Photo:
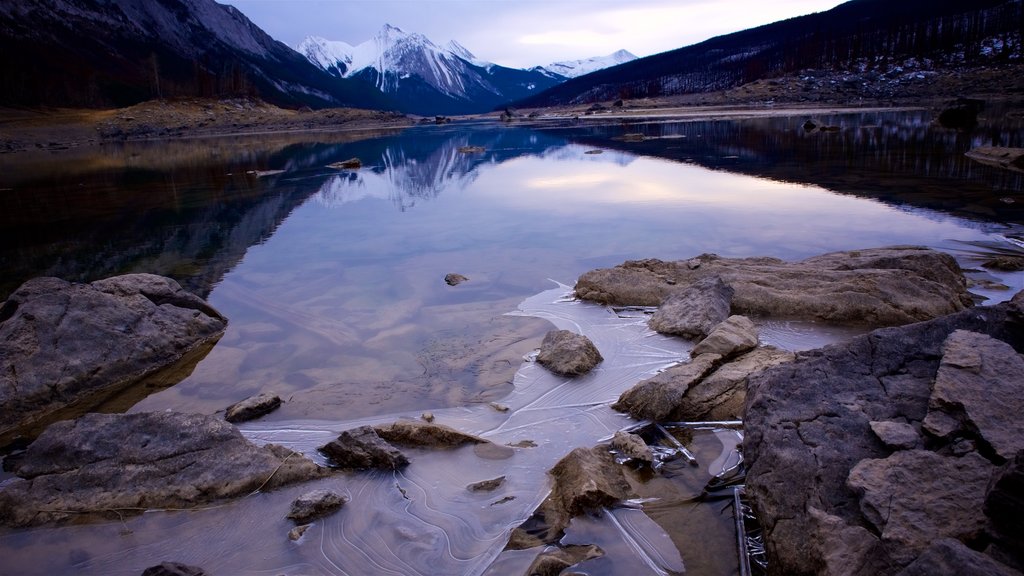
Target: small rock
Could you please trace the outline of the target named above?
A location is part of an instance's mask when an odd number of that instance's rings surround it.
[[[313,524],[303,524],[305,525],[296,526],[288,532],[288,538],[292,541],[296,541],[300,539],[304,534]]]
[[[147,568],[142,572],[142,576],[208,576],[208,573],[201,568],[177,562],[163,562],[161,564]]]
[[[536,557],[525,573],[530,576],[557,576],[567,573],[564,571],[570,567],[586,560],[603,557],[605,553],[601,548],[595,545],[570,545],[562,547],[547,549],[542,552]]]
[[[511,409],[506,405],[495,402],[491,402],[489,405],[494,409],[499,412],[507,412]]]
[[[252,420],[258,418],[275,410],[281,406],[282,400],[278,395],[260,394],[241,401],[230,406],[226,409],[225,420],[232,423],[237,423]]]
[[[724,321],[715,326],[709,334],[694,347],[691,354],[695,356],[707,353],[720,355],[724,360],[758,347],[758,330],[750,320],[743,316],[735,315],[729,317]]]
[[[901,422],[887,421],[872,421],[869,423],[872,430],[881,441],[891,448],[901,450],[910,450],[921,446],[921,438],[916,429],[909,424]]]
[[[474,492],[487,491],[493,491],[502,485],[505,481],[505,476],[501,476],[496,478],[473,483],[467,486],[467,490]]]
[[[430,423],[434,422],[435,418],[435,417],[432,412],[425,412],[421,415],[421,419],[426,422]]]
[[[329,164],[327,167],[337,169],[356,169],[360,168],[362,164],[360,158],[350,158],[350,159],[342,161]]]
[[[461,153],[481,153],[485,152],[485,148],[482,146],[460,146],[457,150]]]
[[[654,456],[651,449],[640,436],[619,430],[615,433],[611,441],[611,448],[622,456],[634,460],[650,465],[654,462]]]
[[[731,300],[733,296],[733,289],[724,283],[720,277],[714,276],[698,280],[691,285],[670,294],[661,305],[649,321],[650,328],[660,333],[677,335],[689,338],[702,338],[708,335],[714,327],[729,317]]]
[[[308,492],[300,496],[292,503],[290,511],[287,517],[297,524],[307,524],[312,521],[337,511],[341,506],[347,502],[347,498],[334,492],[320,489]]]
[[[445,282],[450,286],[455,286],[464,282],[468,281],[468,278],[460,274],[454,273],[449,273],[444,278]]]
[[[557,374],[569,376],[573,376],[587,373],[604,359],[588,337],[565,330],[552,330],[546,335],[542,342],[537,362]]]
[[[381,438],[372,426],[361,426],[356,428],[342,432],[337,439],[319,448],[332,462],[336,466],[340,468],[357,469],[369,469],[396,470],[409,464],[408,458],[397,449]]]

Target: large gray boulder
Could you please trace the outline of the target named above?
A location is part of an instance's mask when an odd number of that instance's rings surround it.
[[[72,403],[87,410],[92,400],[106,397],[176,363],[190,352],[218,339],[226,327],[226,319],[200,298],[185,291],[172,279],[149,274],[129,274],[85,284],[71,283],[55,278],[37,278],[24,283],[0,307],[0,434],[7,433]]]
[[[689,338],[702,338],[708,335],[714,327],[729,317],[734,289],[725,284],[719,276],[712,276],[696,280],[690,285],[668,294],[648,323],[650,328],[660,333],[677,335]]]
[[[952,256],[922,247],[898,246],[826,254],[797,262],[787,262],[773,258],[726,259],[713,254],[705,254],[689,260],[669,262],[654,259],[626,262],[613,268],[593,270],[582,275],[576,283],[575,292],[579,298],[615,305],[661,306],[674,293],[707,278],[718,277],[733,290],[730,313],[750,316],[816,320],[825,322],[876,326],[892,326],[930,319],[962,310],[971,305],[965,279]]]
[[[558,375],[573,376],[587,373],[604,359],[590,339],[583,335],[577,334],[567,330],[552,330],[544,337],[536,361]]]
[[[324,476],[328,471],[289,449],[275,445],[257,446],[245,439],[234,426],[216,417],[172,412],[125,414],[88,414],[75,420],[58,422],[48,427],[14,463],[14,471],[19,478],[0,487],[0,523],[12,526],[24,526],[67,519],[90,513],[133,513],[151,509],[194,507],[212,501],[246,495],[254,491]]]
[[[891,575],[916,562],[926,551],[921,548],[928,538],[961,537],[968,544],[996,540],[999,534],[1014,533],[1011,526],[994,535],[989,508],[981,521],[977,511],[990,496],[994,482],[983,482],[1004,459],[988,448],[980,432],[988,426],[972,411],[975,429],[963,428],[944,437],[935,436],[922,422],[939,408],[930,401],[942,365],[965,364],[954,355],[943,357],[962,336],[950,337],[960,329],[1002,341],[1015,352],[1024,350],[1024,312],[1016,302],[989,307],[979,307],[926,322],[878,330],[844,343],[798,354],[796,360],[754,374],[748,384],[743,452],[748,466],[747,491],[763,526],[771,574],[800,575],[814,574]],[[1003,387],[1016,388],[1016,380],[988,380],[993,398],[1004,398]],[[898,436],[882,422],[902,423],[923,434],[922,442],[915,442],[906,427]],[[1024,420],[1004,422],[1006,434],[1024,435]],[[963,527],[942,525],[955,513],[965,518]],[[965,492],[944,482],[959,483]],[[983,366],[989,357],[982,351]]]

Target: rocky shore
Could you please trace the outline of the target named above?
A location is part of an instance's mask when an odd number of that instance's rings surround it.
[[[918,247],[898,246],[828,254],[793,263],[767,258],[728,259],[709,254],[678,261],[643,260],[584,274],[575,287],[577,297],[617,307],[657,306],[648,323],[653,330],[694,341],[690,358],[627,389],[611,407],[634,418],[633,433],[621,430],[606,444],[574,449],[550,470],[553,490],[528,520],[510,534],[507,550],[536,552],[527,573],[552,573],[609,554],[595,543],[560,541],[573,520],[643,497],[668,453],[688,455],[685,448],[653,448],[651,434],[676,421],[743,420],[746,493],[763,527],[769,574],[1019,574],[1024,566],[1021,489],[1024,465],[1024,394],[1024,293],[996,306],[972,307],[963,273],[949,255]],[[164,277],[133,274],[81,285],[45,277],[25,283],[0,309],[0,406],[8,433],[23,432],[46,417],[59,418],[23,451],[7,456],[4,468],[18,476],[0,485],[0,524],[12,527],[84,521],[151,510],[193,508],[282,486],[342,474],[392,473],[411,464],[402,449],[456,450],[461,445],[509,459],[515,450],[429,420],[356,427],[319,448],[328,467],[281,446],[252,444],[230,422],[256,418],[282,404],[279,397],[259,395],[230,407],[225,416],[167,412],[69,415],[61,410],[134,386],[196,348],[216,341],[227,322],[216,310]],[[880,328],[850,341],[796,354],[761,344],[757,324],[775,317]],[[541,348],[544,369],[570,380],[600,368],[601,354],[585,336],[553,330]],[[293,503],[294,541],[301,538],[310,521],[341,509],[349,496],[313,489]],[[466,486],[469,492],[496,490],[504,476]],[[685,571],[682,557],[662,557],[670,571]],[[53,407],[40,390],[59,390]]]

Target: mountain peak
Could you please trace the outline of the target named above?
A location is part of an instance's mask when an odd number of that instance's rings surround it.
[[[606,56],[595,57],[579,60],[556,62],[544,67],[548,71],[570,78],[581,76],[605,68],[617,65],[637,59],[636,56],[624,49],[619,50]]]

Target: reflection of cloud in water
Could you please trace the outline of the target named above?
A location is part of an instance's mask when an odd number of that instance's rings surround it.
[[[590,148],[577,145],[567,145],[551,148],[534,155],[527,149],[515,150],[492,150],[484,154],[459,152],[459,148],[466,143],[452,139],[445,142],[425,159],[412,158],[400,147],[385,148],[377,166],[357,171],[343,172],[328,179],[314,197],[314,201],[326,207],[335,207],[369,198],[389,200],[401,211],[414,206],[417,200],[435,198],[443,192],[464,190],[477,179],[484,167],[493,168],[507,161],[531,155],[564,166],[563,162],[583,162],[608,165],[627,166],[636,158],[632,154],[612,151],[601,154],[585,154]],[[600,185],[601,173],[590,172],[561,178],[579,180],[578,186]],[[534,182],[525,182],[527,187],[565,186],[549,178]]]

